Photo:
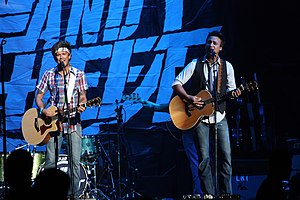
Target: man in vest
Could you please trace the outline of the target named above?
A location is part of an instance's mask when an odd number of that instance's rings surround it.
[[[216,100],[212,102],[215,111],[209,116],[202,117],[200,122],[196,127],[192,127],[197,137],[197,141],[199,158],[199,172],[204,194],[204,199],[212,199],[218,195],[232,195],[232,189],[231,179],[232,175],[231,156],[231,151],[228,124],[225,116],[226,102],[225,100],[220,101]],[[215,31],[209,33],[206,39],[205,47],[206,55],[201,59],[194,59],[179,73],[172,84],[172,87],[174,91],[181,99],[187,103],[189,109],[206,109],[206,106],[211,106],[204,103],[201,97],[198,93],[203,90],[209,91],[213,98],[220,94],[228,93],[233,97],[238,97],[241,93],[240,89],[236,89],[236,85],[233,66],[229,62],[224,60],[219,57],[219,53],[221,52],[225,42],[223,34]],[[211,165],[212,161],[210,153],[212,146],[210,148],[210,138],[215,138],[217,141],[217,160],[218,164],[213,166],[218,166],[217,170]],[[188,88],[184,87],[187,85],[191,86]],[[213,173],[213,171],[217,171],[217,173]],[[218,177],[214,181],[214,177]]]

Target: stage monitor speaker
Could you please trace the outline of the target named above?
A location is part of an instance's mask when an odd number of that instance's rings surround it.
[[[256,193],[263,180],[266,178],[266,175],[240,175],[236,176],[233,176],[232,178],[232,182],[233,194],[239,194],[240,196],[240,200],[255,200],[256,198]]]

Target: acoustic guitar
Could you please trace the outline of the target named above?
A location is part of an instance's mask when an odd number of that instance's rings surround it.
[[[50,139],[50,137],[51,137],[49,133],[57,131],[61,129],[61,123],[59,118],[63,117],[67,116],[68,112],[66,111],[63,112],[60,117],[58,117],[58,114],[52,117],[47,117],[44,115],[40,115],[39,113],[39,109],[33,108],[29,108],[24,114],[22,118],[22,133],[24,138],[27,142],[28,144],[33,145],[43,145],[47,143]],[[100,97],[99,97],[92,99],[83,104],[79,104],[82,106],[87,107],[97,106],[100,105],[102,101]],[[47,109],[49,109],[57,113],[58,109],[56,106],[51,106]],[[71,109],[69,112],[71,113],[77,111],[78,107]]]
[[[177,128],[181,130],[189,130],[195,128],[200,122],[203,117],[212,115],[214,112],[214,104],[215,100],[212,96],[210,92],[206,90],[201,90],[196,96],[201,98],[205,105],[201,108],[193,104],[190,104],[183,100],[178,96],[173,97],[169,105],[169,110],[171,117],[172,121]],[[256,90],[258,86],[257,82],[250,82],[245,84],[242,84],[237,88],[242,91],[247,90],[247,91]],[[231,91],[221,94],[217,95],[217,102],[224,100],[229,97],[232,98]]]

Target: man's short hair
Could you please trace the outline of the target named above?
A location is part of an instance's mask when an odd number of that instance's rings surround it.
[[[225,36],[223,35],[224,34],[218,31],[213,31],[209,33],[207,37],[207,39],[212,36],[216,36],[216,37],[220,38],[221,42],[221,46],[222,48],[225,44]]]

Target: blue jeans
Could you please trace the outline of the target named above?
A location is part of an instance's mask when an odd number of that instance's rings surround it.
[[[79,197],[80,196],[79,192],[80,176],[80,161],[81,157],[82,141],[82,129],[80,125],[77,125],[77,131],[67,135],[62,136],[61,132],[57,138],[58,140],[58,152],[60,152],[62,143],[65,136],[67,141],[68,165],[69,163],[70,165],[70,155],[72,155],[73,167],[73,182],[70,186],[73,186],[73,190],[71,187],[69,189],[69,194],[72,194],[72,190],[74,195],[75,199]],[[51,138],[47,144],[46,147],[45,170],[47,168],[54,168],[55,166],[55,152],[56,146],[55,142],[54,137],[51,137]],[[71,173],[68,167],[68,174],[70,175]],[[68,141],[70,138],[70,144],[72,145],[68,145]]]
[[[217,145],[218,155],[217,159],[218,165],[218,193],[221,194],[225,193],[232,194],[232,185],[231,181],[232,175],[231,154],[231,150],[229,133],[228,124],[226,118],[225,118],[217,124]],[[211,160],[215,159],[211,159],[210,148],[211,137],[215,142],[215,131],[210,131],[212,127],[216,126],[214,124],[210,125],[204,123],[200,123],[198,127],[195,130],[198,139],[199,145],[200,162],[199,165],[200,178],[203,183],[203,187],[204,193],[215,195],[215,187],[213,175],[212,170],[216,168],[211,168]]]
[[[186,132],[182,133],[182,140],[185,151],[189,162],[192,175],[193,187],[193,193],[194,195],[199,194],[203,197],[203,193],[201,188],[200,179],[198,172],[199,168],[198,170],[199,161],[197,151],[195,144],[195,137],[194,132],[190,131],[188,132]]]

